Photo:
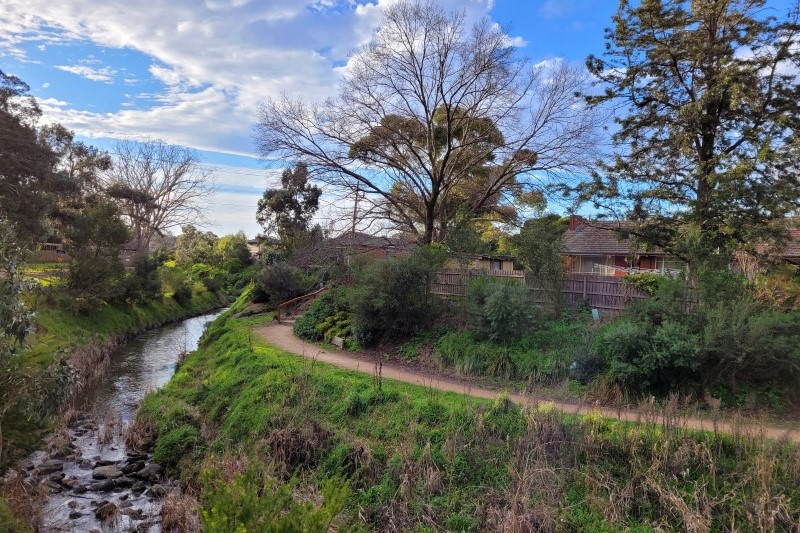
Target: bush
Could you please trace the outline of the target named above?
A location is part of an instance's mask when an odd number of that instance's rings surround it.
[[[442,251],[435,247],[419,248],[410,255],[395,259],[376,262],[365,269],[352,292],[353,332],[355,339],[361,344],[367,346],[384,339],[394,339],[415,333],[427,325],[436,313],[437,302],[429,291],[430,284],[436,274],[442,267],[445,258]]]
[[[603,332],[600,341],[601,350],[609,364],[609,374],[611,378],[632,388],[664,392],[682,384],[693,381],[695,372],[702,366],[702,353],[700,339],[684,324],[668,321],[656,327],[626,319],[620,319]]]
[[[256,281],[261,289],[267,297],[267,301],[275,308],[282,303],[307,293],[311,290],[313,284],[310,279],[304,276],[300,270],[284,262],[277,263],[263,266],[256,276]]]
[[[133,271],[128,275],[125,281],[125,291],[126,299],[133,302],[147,302],[156,298],[159,294],[161,290],[161,283],[159,279],[159,268],[164,260],[164,256],[159,254],[150,255],[142,254],[137,257],[135,262]]]
[[[164,295],[171,296],[180,303],[188,302],[191,298],[192,294],[192,282],[189,276],[180,268],[173,266],[169,266],[166,264],[160,268],[158,273]]]
[[[714,380],[720,380],[733,386],[746,382],[764,384],[776,382],[792,387],[800,376],[800,312],[784,312],[772,309],[763,309],[749,299],[741,299],[709,310],[705,314],[706,323],[703,333],[703,344],[707,355],[708,373]]]
[[[519,338],[526,333],[532,324],[533,314],[533,306],[528,297],[527,286],[505,280],[483,276],[471,281],[468,291],[468,306],[471,324],[481,337],[503,342],[509,342]]]
[[[348,308],[346,298],[346,289],[337,287],[327,292],[312,302],[304,314],[297,319],[294,326],[294,333],[299,337],[312,342],[318,342],[324,339],[325,331],[318,329],[319,325],[329,318],[339,313],[346,313]]]

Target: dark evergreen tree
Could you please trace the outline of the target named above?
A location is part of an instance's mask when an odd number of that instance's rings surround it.
[[[606,35],[606,51],[603,58],[590,56],[586,65],[604,91],[587,99],[592,105],[611,104],[617,106],[618,128],[612,137],[618,151],[613,159],[603,165],[592,182],[581,185],[582,197],[617,215],[631,216],[643,222],[639,231],[646,239],[699,264],[711,256],[725,259],[727,251],[781,234],[781,220],[799,205],[800,187],[796,163],[800,154],[796,127],[800,118],[800,95],[794,70],[800,62],[797,13],[781,20],[770,15],[765,0],[644,0],[635,3],[623,0]]]

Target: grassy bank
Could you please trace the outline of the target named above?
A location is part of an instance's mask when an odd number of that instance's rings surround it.
[[[224,303],[217,293],[203,291],[194,293],[191,299],[181,303],[171,298],[162,298],[142,305],[108,305],[86,314],[74,314],[56,306],[40,306],[37,310],[35,333],[29,337],[29,347],[22,355],[22,372],[32,376],[31,383],[40,388],[52,382],[59,383],[66,391],[53,391],[46,405],[34,416],[22,416],[12,411],[6,414],[3,425],[4,448],[0,471],[34,449],[50,426],[51,416],[58,408],[57,401],[70,388],[74,391],[102,375],[104,361],[115,345],[132,335],[165,323],[196,315],[219,307]],[[69,381],[59,381],[53,374],[63,371],[61,361],[73,369]],[[28,392],[40,394],[39,389]]]
[[[788,444],[730,436],[699,434],[676,427],[664,428],[654,424],[631,425],[592,417],[577,419],[546,408],[523,409],[504,399],[488,402],[382,379],[378,371],[372,378],[301,359],[262,343],[250,334],[250,328],[269,317],[222,318],[212,326],[197,352],[191,354],[167,386],[144,400],[134,431],[141,440],[155,434],[154,458],[180,476],[190,496],[168,506],[173,521],[198,498],[203,528],[208,531],[290,530],[323,531],[331,520],[343,531],[700,531],[789,531],[800,519],[800,453]],[[657,415],[680,419],[680,413],[668,411]]]

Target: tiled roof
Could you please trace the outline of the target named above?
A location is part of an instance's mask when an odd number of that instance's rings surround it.
[[[635,241],[628,233],[633,227],[633,223],[629,221],[600,222],[594,221],[585,221],[573,230],[567,230],[564,234],[564,254],[569,255],[597,255],[628,256]],[[639,255],[667,255],[658,248],[646,249],[641,245],[638,250]]]
[[[800,258],[800,229],[790,229],[788,233],[789,233],[789,237],[786,242],[785,246],[781,253],[782,257]]]
[[[332,239],[336,246],[343,248],[378,249],[391,248],[403,248],[413,246],[413,244],[401,239],[398,239],[393,237],[375,236],[359,232],[349,232]]]

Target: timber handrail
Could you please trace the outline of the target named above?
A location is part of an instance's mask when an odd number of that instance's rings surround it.
[[[277,322],[280,323],[282,318],[282,312],[288,308],[293,308],[316,298],[331,288],[331,284],[311,293],[301,296],[295,298],[282,303],[276,308],[276,313],[275,317]]]

